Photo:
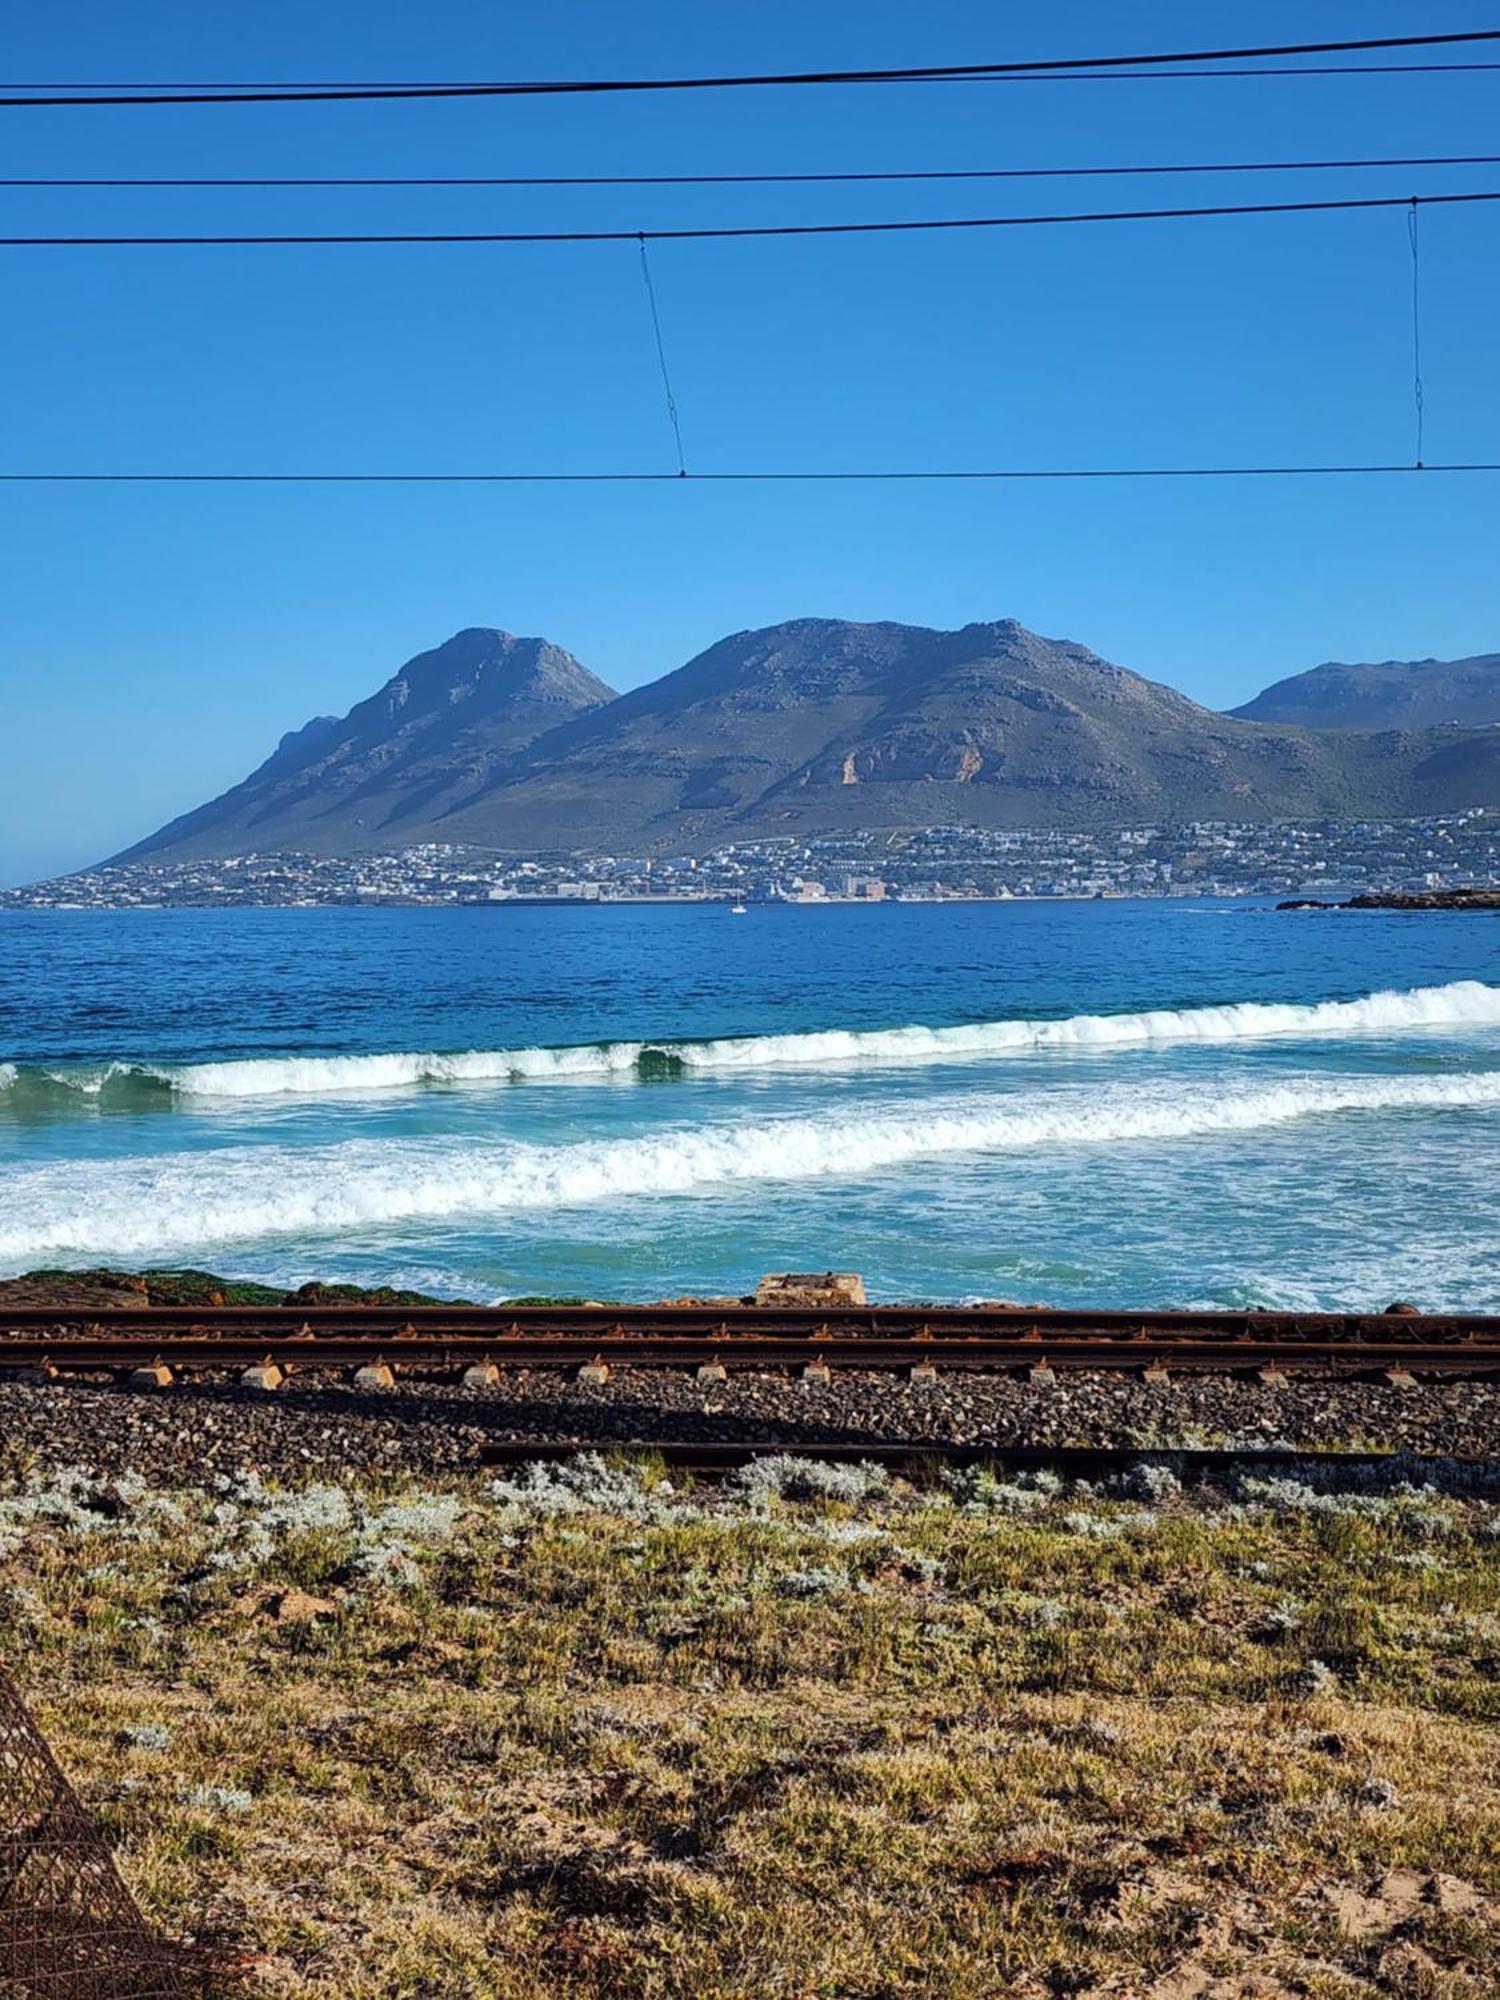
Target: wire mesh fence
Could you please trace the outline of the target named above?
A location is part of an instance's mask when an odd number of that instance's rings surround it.
[[[123,1882],[102,1835],[81,1804],[13,1684],[0,1673],[0,1996],[5,2000],[192,2000],[204,1990],[185,1953],[152,1934]]]

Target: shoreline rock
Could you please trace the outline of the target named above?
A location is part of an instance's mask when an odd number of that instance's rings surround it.
[[[1326,910],[1430,911],[1440,910],[1500,913],[1500,888],[1456,888],[1439,890],[1405,891],[1363,891],[1341,902],[1307,897],[1284,900],[1275,905],[1277,911]]]

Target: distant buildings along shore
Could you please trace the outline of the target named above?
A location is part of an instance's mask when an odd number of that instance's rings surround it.
[[[0,893],[0,909],[217,906],[542,905],[733,902],[794,904],[961,901],[982,899],[1274,895],[1371,888],[1419,891],[1500,883],[1500,810],[1473,810],[1423,819],[1297,823],[1204,822],[1095,831],[995,831],[951,826],[734,843],[702,856],[500,855],[461,845],[426,844],[392,852],[333,857],[286,853],[100,868]]]

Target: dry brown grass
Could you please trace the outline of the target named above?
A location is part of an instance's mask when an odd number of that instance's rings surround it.
[[[115,1831],[126,1876],[162,1923],[251,1954],[250,1983],[270,1993],[316,1996],[643,1996],[1154,1996],[1154,2000],[1347,1999],[1374,1994],[1470,2000],[1500,1992],[1500,1589],[1494,1506],[1474,1501],[1302,1504],[1294,1493],[1243,1504],[1018,1495],[982,1482],[956,1502],[934,1491],[804,1499],[653,1495],[630,1478],[584,1474],[579,1493],[507,1503],[479,1482],[434,1495],[241,1496],[216,1520],[211,1501],[177,1495],[178,1514],[41,1482],[39,1498],[0,1510],[5,1651],[84,1796]]]

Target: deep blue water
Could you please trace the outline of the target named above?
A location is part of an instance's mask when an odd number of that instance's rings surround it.
[[[49,912],[0,916],[0,1266],[187,1262],[285,1281],[336,1275],[491,1298],[528,1290],[626,1298],[742,1288],[770,1268],[859,1268],[877,1295],[1136,1303],[1500,1305],[1500,921],[1485,916],[1277,913],[1259,904],[1183,902],[685,909]]]

